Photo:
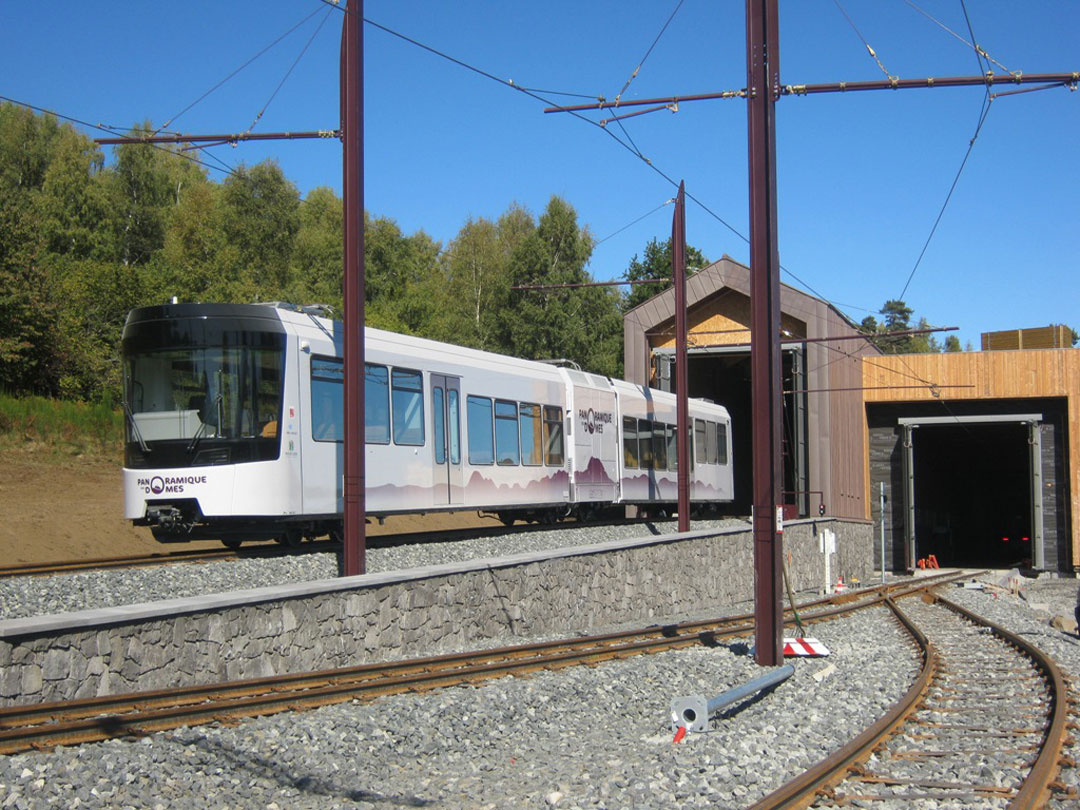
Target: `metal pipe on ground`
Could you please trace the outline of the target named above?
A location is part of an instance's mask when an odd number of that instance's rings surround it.
[[[709,718],[720,709],[754,694],[783,682],[794,673],[794,665],[787,664],[740,687],[736,687],[710,699],[700,695],[694,695],[676,698],[671,702],[672,731],[678,731],[681,727],[693,732],[707,732]]]

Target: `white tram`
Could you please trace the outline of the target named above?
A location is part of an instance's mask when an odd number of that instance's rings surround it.
[[[245,540],[274,538],[288,543],[341,531],[343,503],[343,324],[321,316],[320,311],[283,304],[173,304],[132,310],[123,331],[124,405],[127,417],[124,476],[125,518],[150,527],[160,542],[213,538],[234,546]],[[676,500],[675,397],[671,394],[571,369],[368,328],[365,334],[365,512],[370,518],[406,513],[471,510],[496,513],[507,524],[516,519],[548,521],[572,514],[586,517],[605,507],[631,503],[655,512],[672,510]],[[691,399],[691,499],[699,508],[732,499],[730,419],[723,406]]]

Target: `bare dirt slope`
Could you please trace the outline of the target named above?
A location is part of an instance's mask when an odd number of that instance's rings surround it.
[[[155,542],[147,528],[136,528],[123,519],[122,475],[119,463],[88,457],[60,457],[38,445],[0,450],[0,560],[8,564],[133,555],[166,551],[172,547]],[[493,521],[469,512],[443,516],[390,518],[383,527],[372,523],[366,531],[371,535],[430,529],[494,525]],[[222,548],[219,542],[187,543],[185,547]]]

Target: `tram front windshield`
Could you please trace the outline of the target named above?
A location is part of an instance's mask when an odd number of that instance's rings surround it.
[[[278,456],[281,412],[284,347],[284,335],[270,332],[217,329],[203,320],[147,323],[124,333],[125,404],[127,412],[126,462],[128,467],[173,467],[231,463],[272,459]]]

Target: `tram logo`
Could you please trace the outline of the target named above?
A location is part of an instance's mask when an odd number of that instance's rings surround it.
[[[585,430],[591,434],[604,432],[604,425],[613,423],[613,414],[610,412],[595,411],[591,408],[587,410],[583,409],[579,409],[579,417]]]
[[[137,486],[142,489],[146,495],[160,495],[164,493],[181,494],[185,491],[185,485],[205,484],[207,481],[206,476],[187,475],[185,476],[155,476],[151,478],[141,478],[137,480]]]

